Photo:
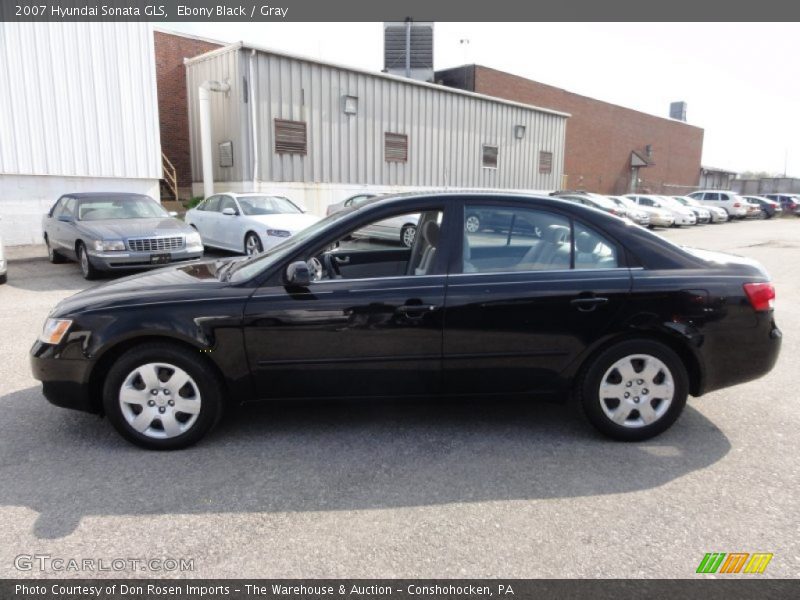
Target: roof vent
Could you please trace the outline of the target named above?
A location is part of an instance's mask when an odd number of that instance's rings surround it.
[[[433,60],[433,22],[414,22],[408,17],[405,22],[384,22],[384,72],[394,75],[430,82],[434,81]]]
[[[687,103],[683,101],[676,102],[672,102],[670,105],[670,118],[686,122],[686,117]]]

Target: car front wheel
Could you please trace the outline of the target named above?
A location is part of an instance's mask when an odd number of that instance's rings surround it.
[[[263,246],[259,237],[255,233],[251,232],[246,235],[245,239],[244,248],[246,255],[251,256],[261,253],[263,250]]]
[[[585,414],[590,422],[602,433],[617,440],[636,441],[649,439],[665,431],[677,420],[685,405],[688,394],[688,376],[685,366],[674,351],[660,342],[642,339],[622,342],[603,351],[587,366],[578,382],[576,391]]]
[[[91,264],[86,247],[82,242],[79,242],[77,249],[77,256],[83,277],[87,280],[92,280],[97,279],[99,275],[99,271]]]
[[[197,442],[217,423],[222,413],[222,386],[201,357],[187,348],[167,343],[152,343],[135,347],[122,355],[110,369],[103,388],[103,406],[110,421],[124,438],[144,448],[158,450],[172,450],[185,448]]]

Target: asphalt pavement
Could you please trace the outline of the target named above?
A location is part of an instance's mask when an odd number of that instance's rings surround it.
[[[123,441],[103,418],[52,407],[45,401],[29,370],[27,353],[50,309],[62,298],[87,287],[76,264],[50,265],[34,251],[10,250],[9,282],[0,289],[0,526],[5,541],[0,547],[0,577],[54,576],[327,577],[691,577],[706,552],[767,552],[775,554],[763,577],[793,577],[800,573],[800,430],[798,378],[800,371],[800,218],[706,226],[659,232],[678,243],[750,256],[767,266],[777,286],[776,318],[785,338],[777,368],[760,380],[691,400],[673,429],[646,443],[628,444],[603,439],[568,408],[555,405],[496,400],[303,403],[275,403],[245,407],[226,418],[207,440],[189,450],[170,453],[145,452]],[[184,559],[192,570],[149,573],[139,566],[105,572],[19,570],[19,555],[84,560]]]

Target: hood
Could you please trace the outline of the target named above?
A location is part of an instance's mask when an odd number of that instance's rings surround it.
[[[192,228],[184,222],[172,217],[161,217],[157,218],[99,220],[95,221],[78,221],[76,225],[82,231],[90,235],[93,239],[110,240],[143,237],[153,237],[186,234],[193,232]]]
[[[246,217],[249,219],[264,224],[267,228],[287,230],[292,233],[296,233],[306,228],[320,220],[319,217],[305,213],[284,213],[282,214],[256,215]]]
[[[84,290],[61,301],[51,312],[51,316],[63,316],[95,310],[157,302],[179,301],[189,294],[196,294],[199,289],[212,294],[230,286],[227,282],[220,281],[215,274],[224,265],[236,260],[243,260],[247,257],[237,257],[213,261],[201,261],[149,271],[112,281]]]

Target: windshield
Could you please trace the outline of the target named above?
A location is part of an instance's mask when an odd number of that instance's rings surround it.
[[[239,196],[238,200],[244,215],[248,216],[278,214],[297,214],[302,212],[298,207],[287,198],[275,196]]]
[[[125,197],[95,198],[81,200],[77,208],[77,219],[81,221],[89,221],[115,219],[161,218],[170,216],[163,207],[151,198],[147,196],[123,196]]]
[[[660,202],[662,206],[682,209],[685,208],[682,204],[673,198],[664,196],[659,196],[657,197]]]
[[[231,268],[229,280],[233,282],[241,282],[251,278],[290,254],[298,247],[333,223],[350,215],[351,209],[334,213],[304,229],[285,241],[262,253],[253,256],[238,263]]]

